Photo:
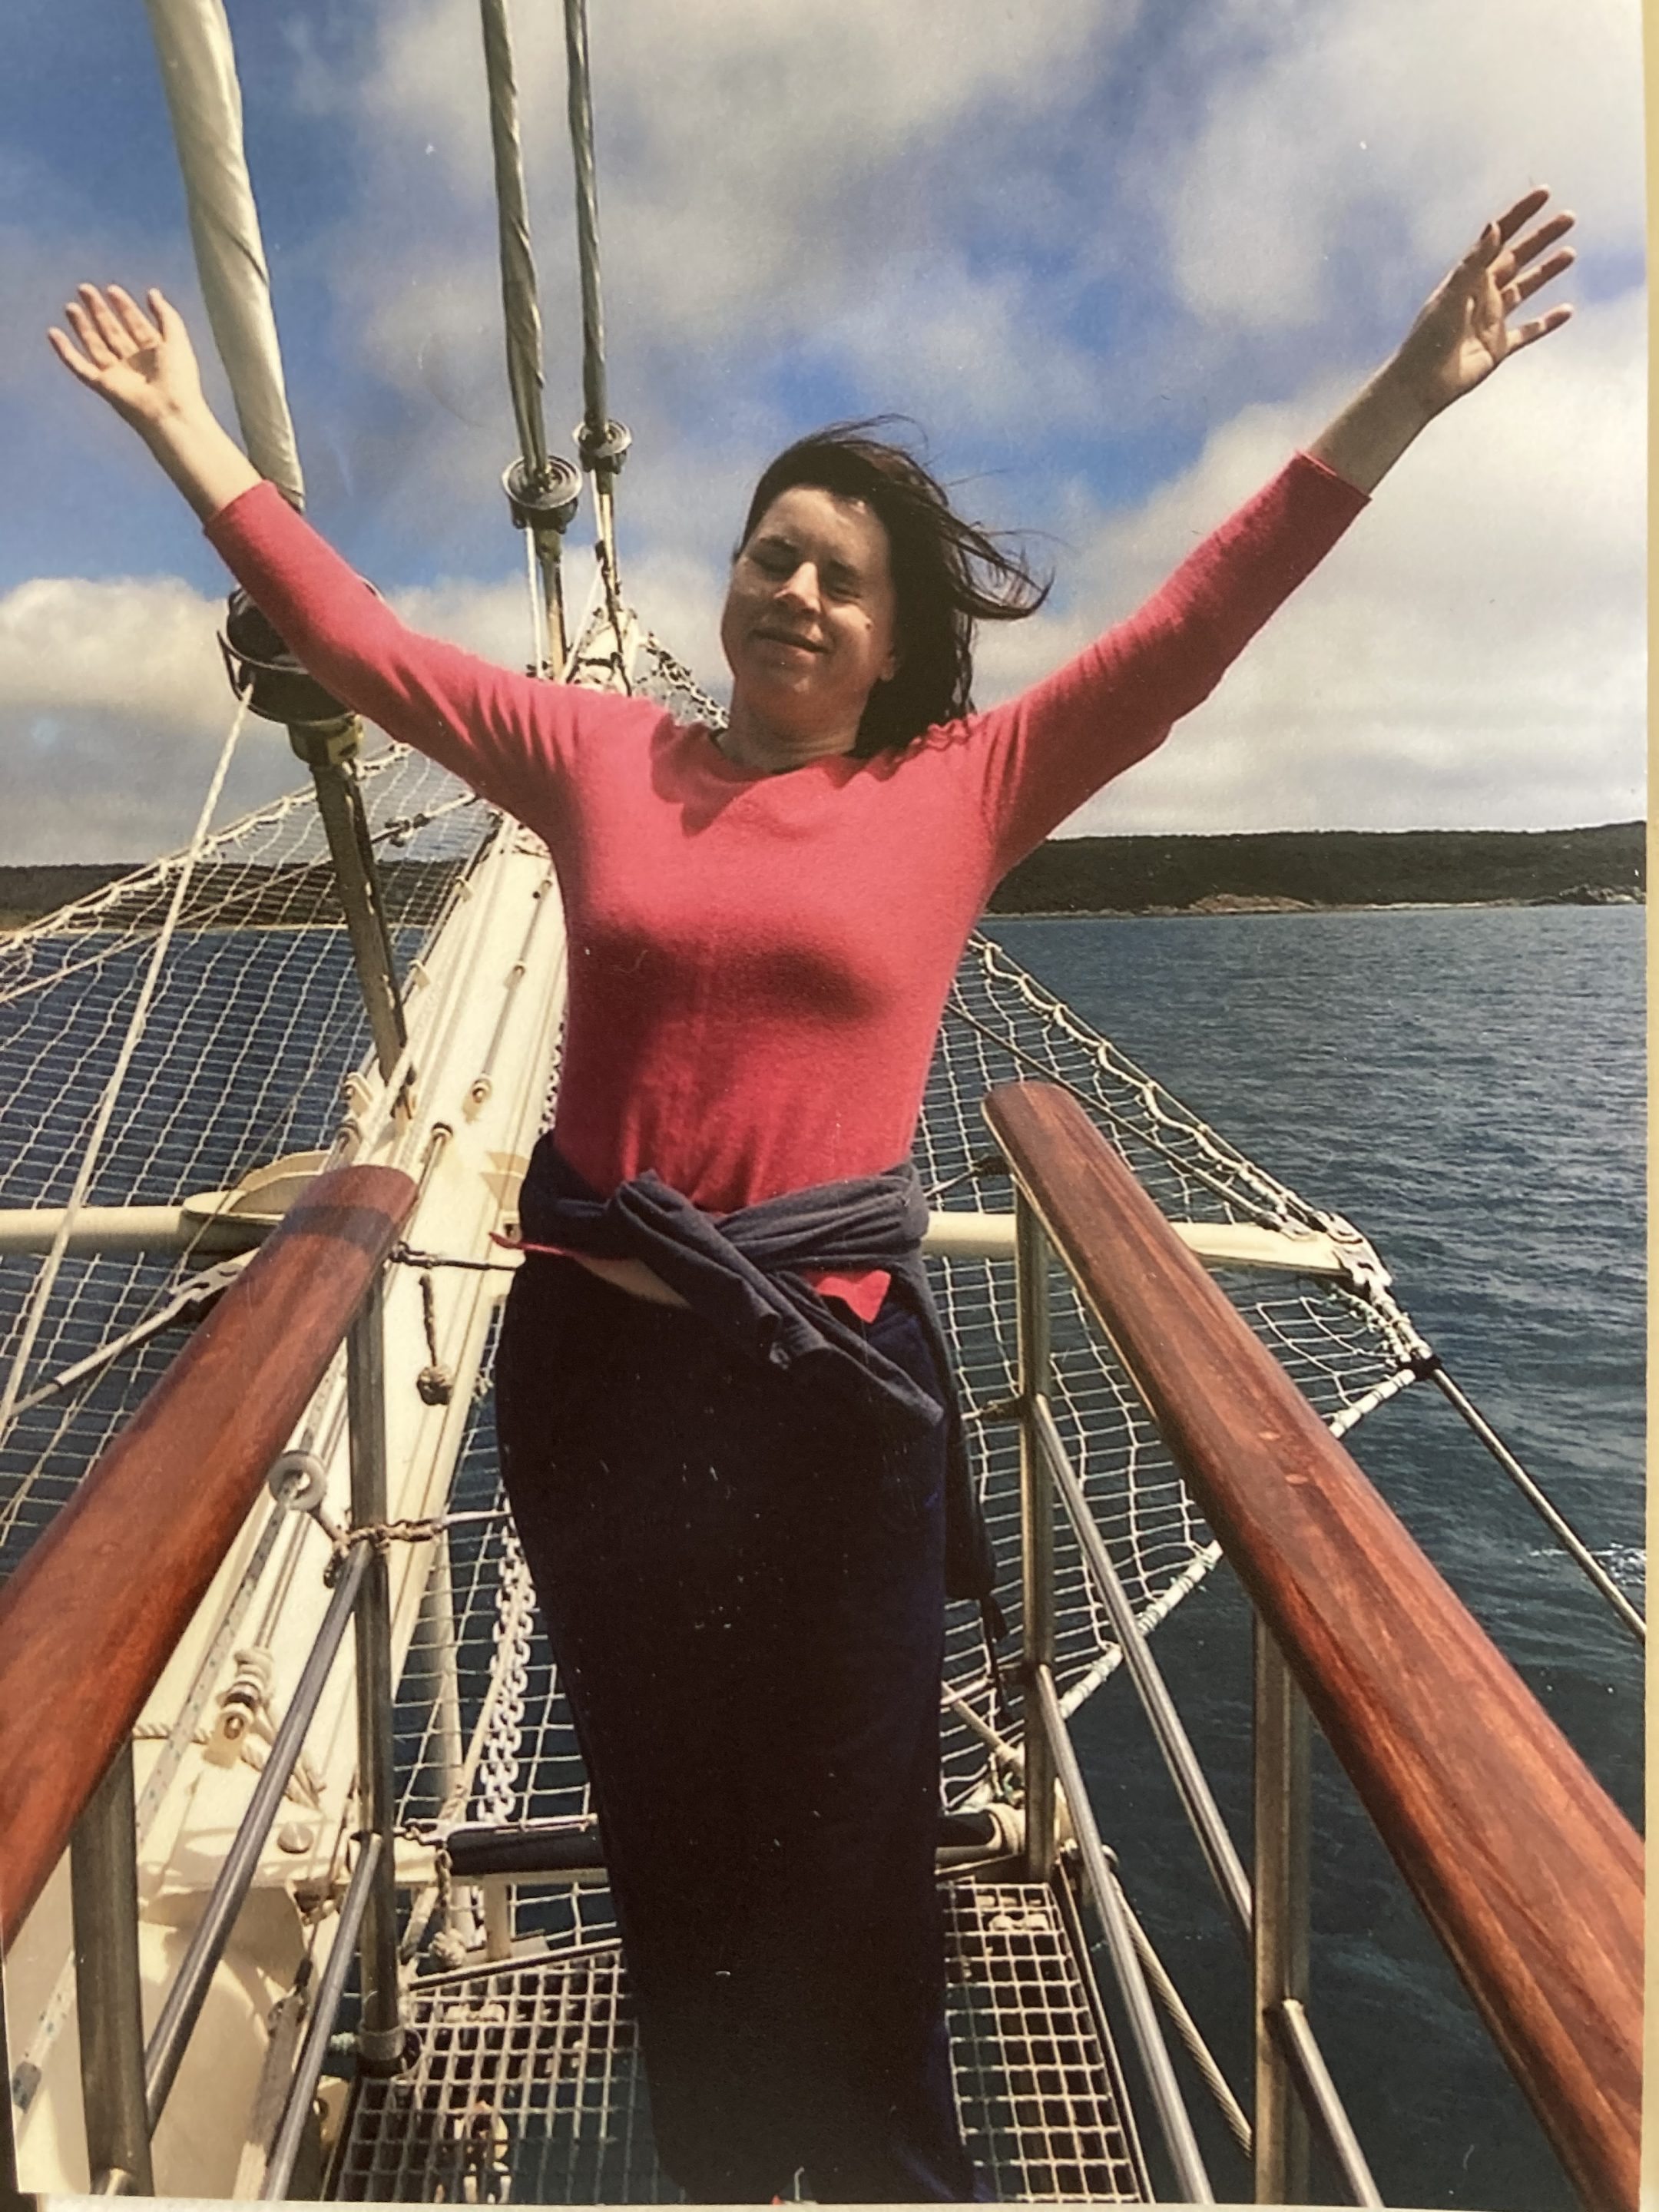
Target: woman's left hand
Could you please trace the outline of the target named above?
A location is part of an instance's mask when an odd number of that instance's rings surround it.
[[[1526,228],[1549,199],[1547,188],[1529,191],[1483,230],[1474,245],[1431,296],[1386,372],[1395,374],[1419,399],[1426,416],[1437,413],[1483,382],[1507,356],[1562,326],[1572,314],[1570,306],[1558,305],[1541,315],[1511,325],[1510,318],[1519,307],[1573,264],[1574,252],[1557,244],[1573,228],[1574,216],[1560,211],[1529,231]]]
[[[1521,306],[1573,263],[1573,252],[1558,243],[1573,225],[1573,216],[1561,212],[1527,230],[1549,198],[1541,187],[1528,193],[1484,229],[1474,245],[1431,295],[1395,355],[1308,448],[1310,454],[1368,494],[1431,418],[1487,379],[1505,358],[1563,325],[1572,312],[1565,304],[1512,325],[1510,318]]]

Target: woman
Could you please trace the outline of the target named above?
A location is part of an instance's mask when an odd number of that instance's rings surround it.
[[[925,1210],[907,1157],[938,1018],[963,939],[997,879],[1098,787],[1158,744],[1340,534],[1426,421],[1569,314],[1508,318],[1572,259],[1536,191],[1491,224],[1425,307],[1398,353],[1311,447],[1188,559],[1146,607],[1024,697],[981,715],[968,712],[971,622],[1029,613],[1042,595],[908,456],[854,427],[803,440],[762,477],[734,562],[721,633],[734,683],[728,727],[678,726],[657,705],[535,683],[409,632],[256,474],[206,408],[185,330],[167,302],[86,287],[51,340],[65,364],[137,428],[293,652],[340,698],[457,771],[545,837],[558,867],[574,950],[565,1061],[555,1131],[536,1151],[520,1200],[527,1256],[512,1289],[497,1372],[503,1468],[592,1777],[636,1999],[663,2162],[696,2199],[764,2202],[793,2183],[838,2201],[955,2200],[975,2193],[951,2098],[933,1864],[944,1593],[986,1588],[961,1496],[959,1439],[915,1248]]]

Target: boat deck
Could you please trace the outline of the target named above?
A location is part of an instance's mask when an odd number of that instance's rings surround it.
[[[416,1983],[410,1997],[419,2058],[395,2081],[362,2083],[350,2112],[330,2193],[337,2200],[388,2202],[607,2203],[679,2202],[679,2193],[656,2165],[620,1947],[610,1941],[447,1973]],[[944,1882],[950,1978],[949,2013],[957,2090],[969,2145],[999,2201],[1149,2201],[1145,2167],[1066,1888],[960,1879]]]

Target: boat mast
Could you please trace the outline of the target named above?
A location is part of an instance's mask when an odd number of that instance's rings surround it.
[[[278,486],[296,509],[304,507],[303,479],[288,403],[264,252],[244,151],[241,100],[228,24],[220,0],[145,0],[184,181],[192,244],[209,321],[229,380],[244,445],[254,468]]]
[[[303,480],[288,401],[267,265],[246,156],[234,53],[222,0],[146,0],[180,164],[197,264],[210,325],[228,378],[244,442],[252,465],[299,509],[304,506]],[[301,672],[245,594],[233,595],[226,639],[236,689],[250,695],[254,713],[287,723],[293,749],[312,772],[379,1064],[386,1075],[402,1054],[408,1038],[389,927],[355,764],[362,744],[362,722]]]

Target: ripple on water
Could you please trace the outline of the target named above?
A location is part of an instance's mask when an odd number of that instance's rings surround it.
[[[1455,1376],[1634,1598],[1644,1591],[1644,918],[1638,909],[1434,909],[1195,919],[996,921],[1012,952],[1190,1105],[1310,1200],[1348,1215],[1383,1253],[1402,1300]],[[1343,1779],[1322,1752],[1316,1771],[1316,2000],[1322,2044],[1389,2202],[1568,2212],[1573,2196]],[[1540,1539],[1540,1523],[1436,1390],[1411,1389],[1352,1432],[1350,1446],[1407,1525],[1632,1819],[1641,1815],[1643,1684],[1640,1653],[1576,1566]],[[1115,1680],[1078,1721],[1079,1746],[1138,1907],[1170,1936],[1182,1994],[1248,2081],[1249,2050],[1227,2041],[1248,1989],[1127,1686]],[[1159,1629],[1158,1652],[1236,1835],[1249,1833],[1249,1613],[1225,1569]],[[1218,2187],[1237,2195],[1226,2147],[1206,2140]]]

